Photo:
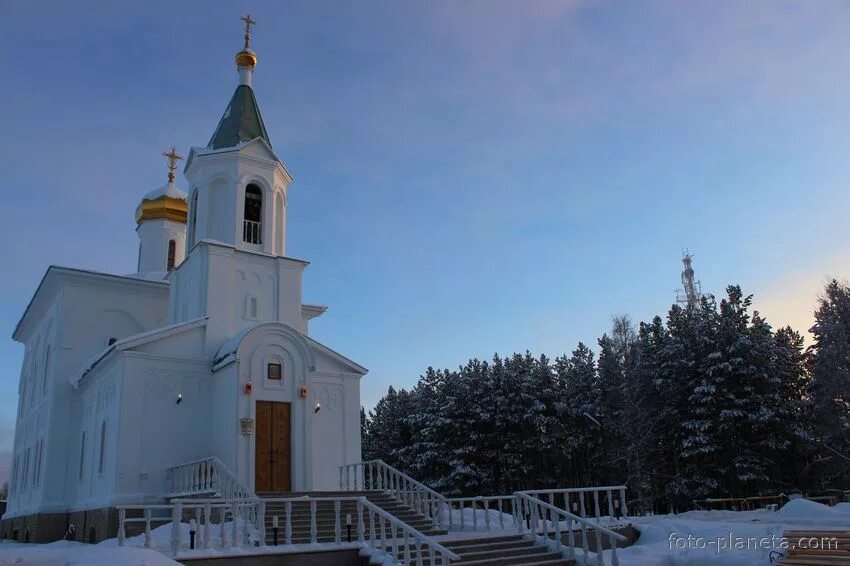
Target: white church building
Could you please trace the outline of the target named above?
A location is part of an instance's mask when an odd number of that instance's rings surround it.
[[[173,172],[179,157],[172,147],[168,184],[145,195],[135,213],[140,243],[137,274],[118,275],[54,266],[49,267],[12,335],[24,347],[8,506],[0,526],[0,536],[39,541],[59,539],[71,523],[76,524],[77,540],[112,538],[114,505],[159,502],[172,493],[174,469],[200,459],[213,462],[255,493],[338,489],[340,465],[361,461],[360,420],[360,381],[367,369],[309,336],[310,320],[325,313],[327,307],[302,302],[302,275],[309,262],[286,256],[287,193],[293,178],[271,145],[251,84],[257,58],[245,34],[245,48],[236,55],[239,84],[207,146],[191,148],[184,169],[188,190],[177,188]]]

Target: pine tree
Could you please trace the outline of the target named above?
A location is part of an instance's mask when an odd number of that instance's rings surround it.
[[[826,287],[815,314],[815,323],[810,330],[814,337],[814,343],[810,350],[811,358],[810,367],[811,375],[810,392],[813,412],[817,415],[816,438],[820,449],[818,454],[820,462],[817,468],[822,478],[823,487],[847,486],[850,481],[850,405],[850,286],[833,279]]]

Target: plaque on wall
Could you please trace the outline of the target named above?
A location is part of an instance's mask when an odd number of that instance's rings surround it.
[[[242,435],[249,436],[253,433],[254,424],[254,420],[251,418],[240,418],[240,431]]]

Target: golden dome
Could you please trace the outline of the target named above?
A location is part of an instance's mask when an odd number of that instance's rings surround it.
[[[152,200],[145,199],[138,207],[136,211],[136,220],[138,224],[150,220],[163,219],[183,223],[187,223],[188,209],[188,204],[185,200],[165,195]]]
[[[235,60],[237,67],[246,67],[252,69],[256,66],[258,59],[256,53],[249,49],[250,48],[246,48],[236,54]]]

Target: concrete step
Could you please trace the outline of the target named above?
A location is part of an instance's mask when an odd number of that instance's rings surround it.
[[[521,557],[524,561],[527,557],[533,557],[551,552],[544,546],[522,546],[511,548],[506,548],[459,553],[463,562],[471,561],[470,562],[492,559],[498,559],[511,557],[515,557],[518,561]]]
[[[453,548],[446,546],[456,553],[463,556],[469,553],[475,553],[492,550],[507,550],[517,548],[524,548],[533,547],[535,543],[531,540],[522,539],[518,540],[507,540],[494,542],[465,545]]]
[[[574,564],[574,560],[564,559],[559,552],[547,551],[542,553],[526,555],[489,558],[480,560],[473,560],[469,561],[462,559],[459,563],[465,566],[515,566],[529,564],[560,564],[569,565]]]

